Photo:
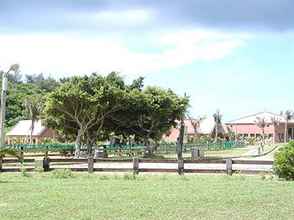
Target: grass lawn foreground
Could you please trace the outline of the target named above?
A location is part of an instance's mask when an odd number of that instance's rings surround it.
[[[173,174],[147,175],[141,175],[135,178],[130,174],[115,175],[105,174],[93,175],[73,173],[73,177],[65,178],[59,178],[52,173],[35,173],[25,177],[20,173],[6,173],[0,174],[0,220],[17,219],[63,219],[148,219],[258,219],[294,219],[294,182],[281,181],[269,178],[261,178],[261,176],[244,176],[236,175],[231,177],[223,175],[192,175],[178,176]]]

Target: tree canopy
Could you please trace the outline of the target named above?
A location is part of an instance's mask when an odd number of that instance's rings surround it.
[[[45,109],[45,117],[49,126],[54,128],[67,137],[76,137],[77,146],[82,144],[93,145],[96,141],[108,138],[113,135],[120,136],[124,138],[128,138],[132,136],[138,141],[142,141],[146,143],[150,140],[157,141],[161,138],[163,134],[176,124],[176,121],[182,118],[188,106],[188,97],[180,97],[171,91],[156,87],[147,87],[143,90],[143,78],[139,78],[129,85],[124,82],[123,78],[116,73],[111,73],[104,77],[100,75],[92,74],[91,76],[75,77],[65,80],[63,84],[48,96]]]
[[[151,86],[144,87],[144,78],[140,77],[127,84],[123,78],[115,71],[105,76],[94,74],[87,76],[78,76],[65,78],[58,80],[39,74],[24,75],[25,77],[18,73],[9,75],[9,79],[6,118],[6,127],[10,128],[18,121],[22,119],[31,119],[35,120],[38,118],[45,119],[47,126],[53,128],[59,133],[59,137],[71,142],[75,141],[77,146],[86,145],[92,145],[100,141],[109,140],[114,137],[118,137],[124,141],[133,141],[147,144],[151,141],[155,142],[159,141],[162,136],[183,117],[188,105],[189,100],[187,96],[181,97],[175,94],[172,90]],[[33,110],[38,107],[38,112],[33,116],[28,111]],[[38,99],[43,101],[45,106],[40,108]]]
[[[76,136],[76,140],[77,148],[81,143],[91,145],[102,135],[105,118],[119,110],[123,108],[124,93],[123,86],[123,81],[119,82],[120,78],[115,75],[111,74],[105,77],[93,74],[91,76],[73,77],[63,84],[48,96],[45,109],[45,115],[48,125],[52,127],[68,137],[72,136]]]
[[[24,81],[22,74],[18,73],[10,73],[8,76],[8,85],[7,104],[5,126],[8,130],[20,120],[25,119],[29,119],[27,116],[24,103],[27,98],[38,95],[44,97],[50,92],[56,89],[59,85],[58,81],[50,77],[46,78],[41,74],[37,80],[33,77],[36,75],[30,75],[32,80],[30,81]],[[2,83],[2,76],[0,81]]]

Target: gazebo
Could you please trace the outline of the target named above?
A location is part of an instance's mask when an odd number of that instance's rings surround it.
[[[32,121],[30,120],[21,120],[6,134],[6,138],[5,140],[7,144],[20,143],[29,143],[30,139],[32,125]],[[41,120],[39,120],[34,122],[34,127],[32,135],[32,143],[36,144],[41,143],[44,139],[49,138],[54,138],[56,137],[56,133],[53,129],[48,128],[42,124]]]

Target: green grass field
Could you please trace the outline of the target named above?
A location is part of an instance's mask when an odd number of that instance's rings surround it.
[[[64,220],[75,219],[184,219],[294,219],[294,182],[290,182],[267,179],[263,180],[260,176],[238,176],[210,175],[192,175],[180,176],[169,174],[139,176],[134,180],[130,174],[124,175],[80,174],[74,173],[72,177],[66,179],[58,178],[51,173],[30,174],[30,177],[23,177],[21,173],[13,174],[0,174],[0,220],[13,219],[60,219]]]

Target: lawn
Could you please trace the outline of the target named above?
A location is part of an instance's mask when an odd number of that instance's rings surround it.
[[[91,175],[74,173],[72,177],[66,179],[58,178],[51,173],[30,174],[30,177],[24,177],[19,173],[0,174],[0,188],[1,192],[0,203],[0,220],[13,219],[67,219],[168,219],[287,219],[294,219],[294,182],[290,182],[267,179],[263,180],[260,176],[238,176],[210,175],[192,175],[180,176],[169,174],[139,176],[134,180],[130,174],[118,175],[95,174]]]

